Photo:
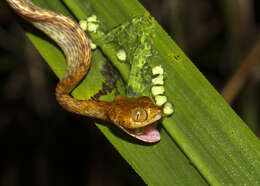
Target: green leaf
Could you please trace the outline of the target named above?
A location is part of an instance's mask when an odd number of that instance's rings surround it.
[[[260,145],[259,141],[246,125],[225,102],[222,98],[161,27],[136,0],[63,0],[78,19],[83,19],[93,14],[97,15],[100,22],[100,30],[105,33],[109,33],[123,24],[129,23],[137,17],[149,19],[154,26],[153,30],[154,34],[151,40],[153,54],[149,58],[149,67],[162,66],[165,72],[165,93],[169,102],[173,103],[176,109],[175,114],[162,118],[161,141],[153,145],[144,144],[134,140],[110,124],[98,126],[104,134],[120,153],[148,185],[204,185],[208,183],[214,185],[259,185],[260,179]],[[92,69],[87,77],[75,91],[73,95],[78,98],[88,98],[97,92],[107,79],[103,76],[101,72],[107,60],[97,49],[94,53]],[[65,71],[65,61],[59,49],[48,40],[40,34],[28,32],[27,34],[53,70],[61,78]],[[126,82],[128,79],[129,65],[120,63],[115,56],[117,46],[121,46],[120,40],[116,43],[110,44],[90,33],[93,39],[111,61],[119,70]],[[68,15],[68,11],[60,3],[51,1],[34,1],[39,5]],[[119,80],[117,84],[118,92],[124,92],[123,82]],[[110,96],[101,99],[111,99],[115,91],[111,91]],[[91,80],[98,80],[96,84],[91,85]]]

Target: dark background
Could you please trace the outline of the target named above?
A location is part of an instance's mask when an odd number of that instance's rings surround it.
[[[58,80],[45,62],[24,35],[13,14],[2,0],[0,6],[0,148],[0,185],[6,186],[61,185],[86,185],[90,186],[107,185],[120,186],[145,185],[141,179],[120,156],[93,124],[92,120],[72,114],[62,109],[56,102],[54,92]],[[256,0],[168,0],[141,0],[143,4],[174,39],[207,78],[231,105],[234,109],[246,122],[256,135],[259,135],[259,95],[260,67],[258,62],[260,58],[259,28],[260,14],[260,2]]]

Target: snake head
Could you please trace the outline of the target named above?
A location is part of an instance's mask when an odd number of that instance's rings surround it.
[[[112,103],[110,108],[108,112],[108,118],[115,124],[130,135],[143,141],[150,142],[156,142],[160,140],[160,135],[158,130],[151,124],[160,119],[163,113],[162,108],[154,104],[151,98],[147,97],[134,98],[124,97],[117,97]]]

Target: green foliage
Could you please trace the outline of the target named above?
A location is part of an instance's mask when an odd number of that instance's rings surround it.
[[[150,20],[153,25],[153,35],[151,40],[152,54],[149,58],[148,66],[151,68],[155,66],[161,65],[165,71],[165,88],[168,99],[176,108],[175,114],[162,119],[161,140],[158,144],[151,145],[140,143],[110,124],[98,126],[103,133],[119,152],[143,179],[148,185],[205,185],[209,184],[214,185],[259,185],[260,179],[260,143],[246,125],[225,102],[222,98],[171,39],[160,26],[136,0],[64,0],[65,3],[79,20],[95,13],[100,21],[100,28],[104,33],[108,33],[116,27],[128,22],[136,17],[143,17]],[[129,64],[120,62],[116,57],[115,47],[126,38],[119,38],[117,42],[112,45],[90,33],[93,40],[100,48],[106,57],[97,49],[94,53],[92,71],[73,93],[76,98],[89,98],[99,90],[107,80],[102,73],[108,58],[119,70],[125,82],[128,80],[128,75],[131,70]],[[27,34],[53,70],[61,78],[66,69],[64,57],[58,48],[39,34],[33,34],[26,28]],[[46,1],[35,1],[36,4],[68,15],[68,12],[60,2]],[[115,93],[121,93],[125,90],[122,81],[116,81],[117,89],[112,91],[107,97],[101,98],[111,100]],[[96,83],[90,84],[94,79]]]

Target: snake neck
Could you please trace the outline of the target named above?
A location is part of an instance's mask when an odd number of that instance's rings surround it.
[[[71,97],[70,93],[72,88],[73,88],[77,85],[79,78],[77,78],[77,74],[74,74],[70,75],[65,75],[63,79],[60,81],[56,87],[56,98],[58,102],[62,107],[68,111],[89,117],[110,121],[110,120],[107,114],[108,112],[111,108],[111,102],[98,101],[92,100],[78,100],[72,97]],[[75,72],[78,73],[80,72]]]
[[[109,102],[100,101],[86,100],[78,100],[71,97],[70,95],[66,94],[58,95],[56,91],[56,97],[60,105],[67,110],[71,112],[89,117],[96,118],[108,121],[110,121],[110,120],[107,114],[108,112],[111,108],[111,103]]]

